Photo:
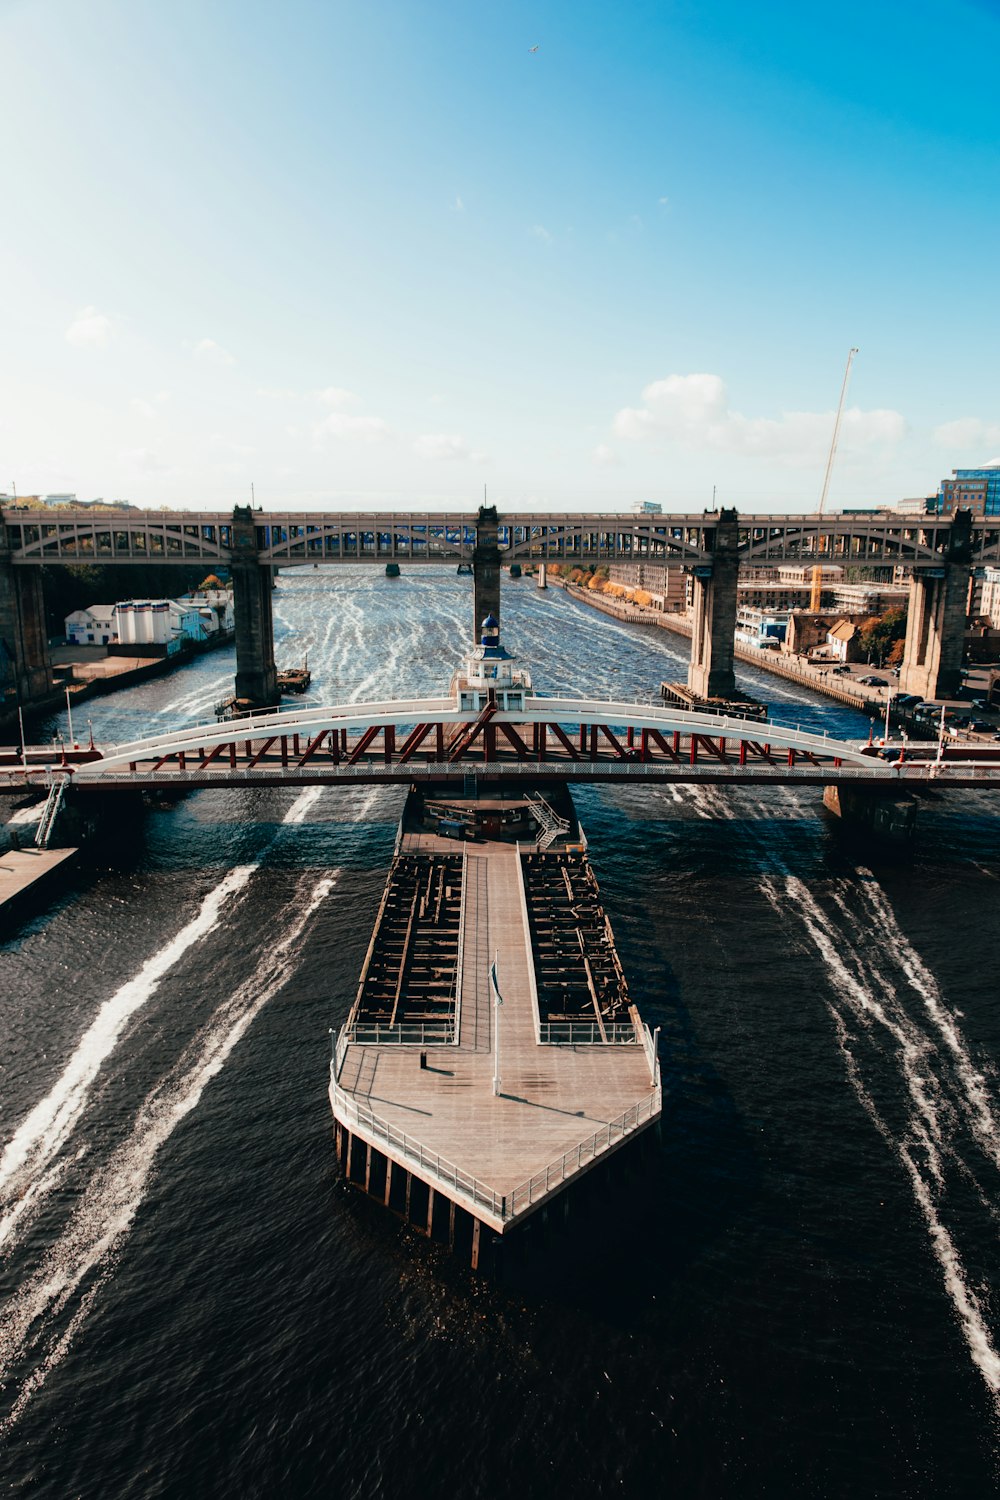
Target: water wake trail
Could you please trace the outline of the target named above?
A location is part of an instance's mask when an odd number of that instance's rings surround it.
[[[871,872],[862,868],[858,871],[863,880],[862,890],[876,921],[891,940],[894,952],[911,987],[923,1002],[926,1012],[951,1055],[964,1097],[969,1106],[968,1117],[970,1127],[981,1147],[1000,1169],[1000,1120],[989,1096],[987,1081],[973,1063],[966,1043],[956,1023],[954,1013],[944,1002],[934,977],[903,933],[887,900]]]
[[[899,928],[891,909],[869,871],[858,871],[864,880],[871,952],[882,954],[882,959],[865,959],[857,947],[843,951],[843,932],[821,907],[807,887],[772,856],[773,875],[763,876],[760,890],[784,920],[795,914],[823,960],[835,998],[829,1006],[849,1082],[869,1118],[904,1167],[966,1345],[1000,1416],[1000,1360],[982,1303],[973,1290],[958,1247],[941,1214],[953,1167],[975,1190],[983,1207],[991,1201],[978,1185],[973,1171],[959,1154],[955,1136],[959,1118],[964,1118],[989,1161],[996,1162],[995,1117],[983,1077],[975,1068],[931,975]],[[911,1101],[904,1134],[894,1131],[878,1109],[855,1053],[861,1043],[875,1047],[885,1062],[898,1071]],[[912,1018],[899,994],[908,987],[920,997],[952,1060],[951,1074],[942,1072],[939,1042]],[[833,901],[854,929],[858,923],[856,882],[844,880]],[[893,949],[879,948],[888,932]],[[886,971],[892,961],[898,966],[898,977]]]
[[[168,1077],[149,1092],[134,1121],[129,1136],[90,1180],[67,1227],[45,1253],[40,1265],[21,1282],[0,1315],[0,1388],[15,1374],[15,1366],[31,1359],[32,1369],[24,1376],[0,1432],[9,1431],[67,1352],[103,1284],[113,1272],[119,1252],[143,1201],[157,1156],[182,1120],[196,1108],[208,1083],[215,1077],[268,1001],[284,987],[294,973],[306,926],[338,881],[339,870],[318,879],[304,895],[310,876],[299,882],[283,937],[205,1026]],[[67,1327],[53,1333],[53,1321],[70,1310]]]
[[[236,866],[203,900],[197,915],[143,965],[139,972],[102,1004],[53,1088],[24,1118],[0,1156],[0,1204],[8,1204],[30,1188],[32,1179],[43,1173],[61,1149],[85,1107],[94,1080],[119,1041],[128,1022],[152,998],[166,974],[196,944],[216,928],[224,907],[245,888],[257,865]],[[12,1226],[14,1215],[4,1219],[0,1245]]]

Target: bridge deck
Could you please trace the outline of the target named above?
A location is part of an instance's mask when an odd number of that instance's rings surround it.
[[[496,840],[467,846],[458,1045],[419,1046],[348,1044],[338,1082],[347,1097],[431,1153],[436,1153],[502,1197],[512,1198],[517,1188],[578,1147],[637,1105],[646,1107],[655,1091],[642,1045],[544,1046],[537,1043],[530,973],[532,959],[518,876],[516,846]],[[497,1016],[489,985],[489,966],[496,955],[503,1002],[499,1012],[501,1090],[493,1094]],[[348,1127],[365,1136],[364,1127],[347,1117]],[[402,1164],[423,1176],[409,1156]],[[441,1183],[431,1175],[425,1179],[441,1191]],[[425,1052],[427,1068],[420,1067],[420,1050]],[[487,1212],[479,1216],[502,1228]],[[412,847],[404,837],[402,852]]]

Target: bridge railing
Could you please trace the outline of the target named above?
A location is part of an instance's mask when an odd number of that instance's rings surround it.
[[[454,724],[469,721],[475,714],[458,709],[452,697],[334,705],[284,713],[268,713],[215,726],[198,725],[161,735],[103,748],[101,760],[91,763],[91,775],[105,765],[173,755],[236,743],[335,730],[363,730],[372,726],[402,729],[420,723]],[[748,739],[747,721],[720,715],[704,715],[667,706],[592,699],[529,697],[522,710],[497,714],[496,723],[524,724],[553,723],[572,729],[581,724],[603,724],[620,731],[625,726],[737,741]],[[860,747],[797,727],[766,722],[754,725],[753,739],[767,741],[775,752],[791,749],[856,761],[861,757]]]

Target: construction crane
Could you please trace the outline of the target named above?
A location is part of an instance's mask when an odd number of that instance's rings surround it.
[[[829,487],[837,445],[844,404],[848,387],[853,360],[859,351],[857,347],[852,347],[848,355],[833,432],[831,444],[819,507],[819,516],[823,515]]]
[[[852,347],[849,352],[845,369],[819,506],[818,515],[822,516],[824,512],[836,451],[841,421],[853,360],[859,351],[857,347]],[[812,568],[811,581],[810,610],[814,612],[820,612],[823,577],[822,566],[817,565]]]

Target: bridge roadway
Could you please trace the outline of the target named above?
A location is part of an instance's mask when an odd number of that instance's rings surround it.
[[[16,567],[61,563],[224,564],[249,553],[256,562],[284,567],[317,563],[453,563],[473,560],[483,524],[483,512],[320,511],[305,513],[242,511],[237,514],[199,511],[89,510],[30,511],[10,508],[0,510],[0,547]],[[681,514],[508,511],[492,522],[504,561],[590,563],[641,560],[682,568],[712,565],[720,513],[704,511]],[[763,566],[794,562],[837,562],[856,566],[896,564],[937,566],[947,553],[954,520],[951,516],[723,514],[736,518],[735,548],[740,562]],[[1000,518],[971,519],[971,557],[975,565],[1000,563]]]
[[[936,746],[893,747],[883,756],[876,747],[773,724],[636,703],[528,696],[521,711],[505,713],[488,704],[481,712],[458,710],[453,697],[349,704],[253,716],[220,724],[195,726],[128,743],[56,758],[49,747],[31,750],[24,765],[13,750],[0,755],[0,788],[19,789],[69,775],[78,793],[149,788],[189,789],[249,785],[342,785],[462,780],[470,776],[513,783],[532,780],[699,783],[713,785],[828,785],[1000,787],[1000,759],[936,760]]]

